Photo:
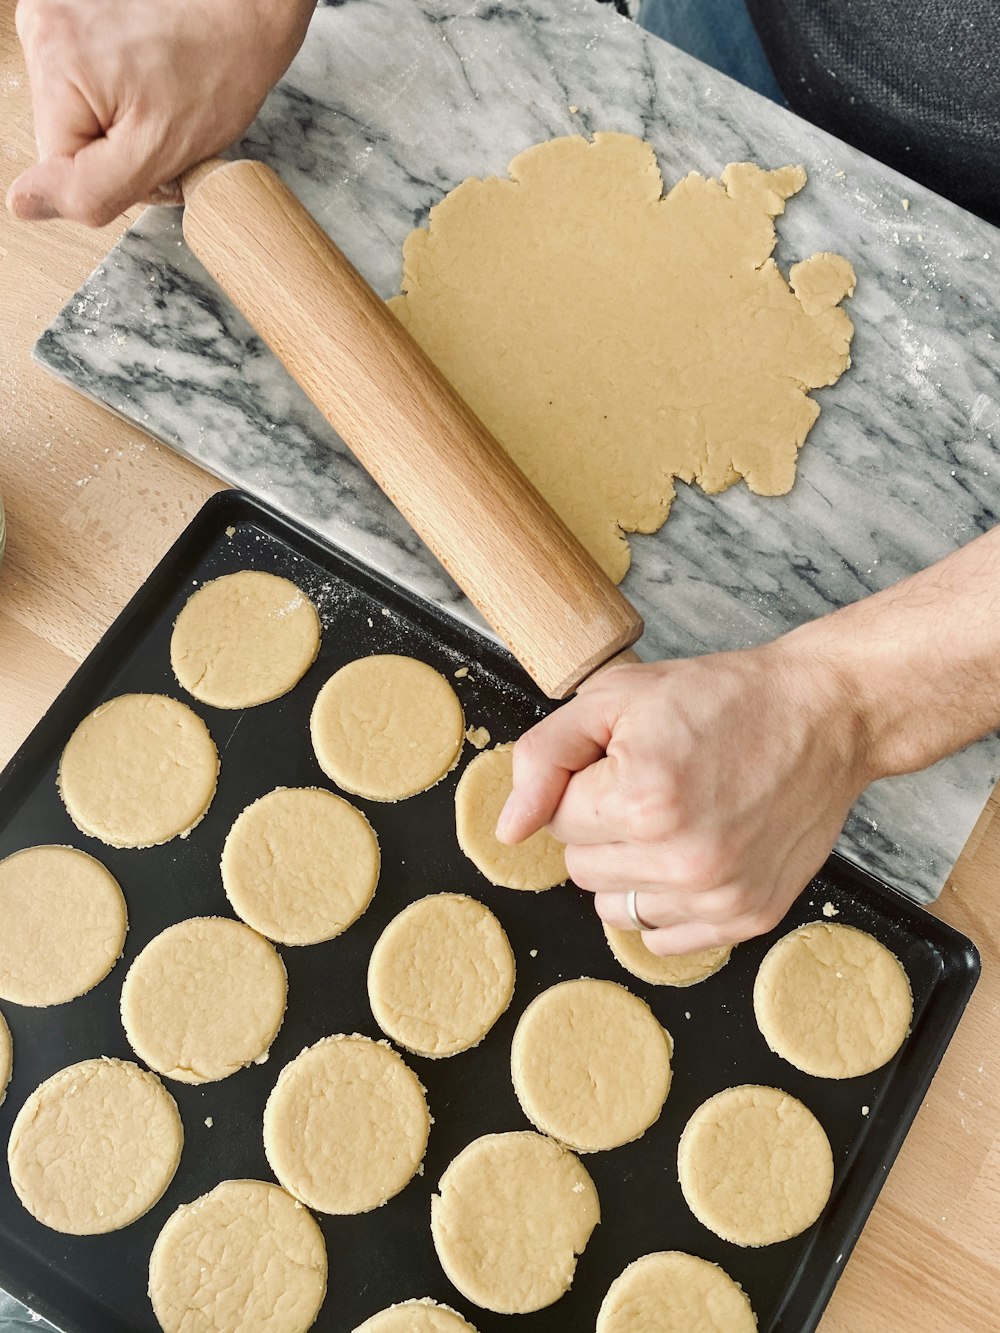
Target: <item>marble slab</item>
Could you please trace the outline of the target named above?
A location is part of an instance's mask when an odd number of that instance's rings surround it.
[[[762,500],[739,486],[714,499],[682,485],[669,522],[658,535],[633,539],[633,566],[623,588],[647,619],[644,655],[669,657],[754,644],[890,584],[992,526],[1000,493],[1000,355],[996,312],[1000,305],[999,232],[587,0],[348,0],[319,8],[301,53],[238,150],[271,163],[384,297],[398,291],[402,240],[445,192],[467,176],[503,173],[510,158],[533,143],[570,132],[626,131],[652,142],[668,185],[690,170],[716,174],[731,160],[805,164],[810,183],[779,221],[781,267],[818,250],[837,249],[856,267],[854,366],[835,387],[816,394],[823,411],[801,454],[798,481],[788,497]],[[230,482],[256,492],[461,618],[475,616],[415,537],[187,252],[175,211],[149,210],[41,337],[35,355],[48,369]],[[878,783],[858,802],[839,845],[849,857],[924,901],[937,894],[1000,771],[1000,741],[995,736],[917,776]]]

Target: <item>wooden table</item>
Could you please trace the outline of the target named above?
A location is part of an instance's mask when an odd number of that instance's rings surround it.
[[[41,330],[116,240],[127,220],[95,233],[63,223],[17,225],[0,209],[0,490],[8,517],[7,558],[0,570],[0,765],[6,762],[153,566],[219,482],[40,372],[30,362],[30,347]],[[822,1323],[823,1333],[995,1333],[1000,1289],[1000,1058],[993,1053],[1000,1038],[1000,799],[995,792],[941,896],[938,913],[977,942],[983,957],[983,978]],[[0,192],[33,158],[29,91],[13,26],[13,6],[6,5],[0,19]]]

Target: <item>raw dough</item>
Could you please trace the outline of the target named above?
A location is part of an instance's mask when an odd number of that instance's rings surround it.
[[[747,1297],[740,1286],[715,1264],[679,1251],[649,1253],[630,1264],[610,1287],[598,1314],[596,1333],[755,1333],[757,1322]]]
[[[22,1005],[45,1006],[62,1003],[84,994],[104,978],[121,955],[127,928],[127,908],[118,882],[102,864],[80,850],[64,846],[39,846],[22,849],[0,863],[0,997]]]
[[[183,1130],[176,1104],[157,1077],[131,1062],[97,1057],[66,1067],[41,1084],[28,1098],[14,1122],[7,1150],[11,1181],[22,1204],[40,1223],[60,1232],[77,1235],[103,1234],[124,1227],[146,1213],[161,1197],[173,1177],[181,1155]]]
[[[205,724],[187,705],[163,695],[127,694],[101,704],[79,724],[63,751],[58,774],[59,792],[74,823],[81,831],[115,847],[149,847],[186,834],[201,821],[214,796],[219,768],[218,754]]]
[[[392,1306],[374,1315],[355,1329],[353,1333],[476,1333],[475,1329],[464,1318],[448,1307],[439,1304],[427,1297]]]
[[[576,135],[538,144],[510,162],[510,179],[465,180],[431,211],[429,229],[413,231],[405,243],[402,294],[389,306],[567,524],[615,581],[622,579],[631,558],[625,531],[655,532],[668,516],[677,477],[717,493],[744,477],[753,492],[782,495],[793,485],[797,450],[820,411],[808,389],[834,383],[848,365],[852,323],[838,304],[856,283],[852,265],[837,255],[817,254],[790,269],[791,289],[771,257],[776,241],[773,219],[807,180],[801,166],[765,171],[748,162],[726,166],[719,181],[690,173],[663,196],[663,182],[652,146],[626,134],[597,133],[591,143]]]
[[[2,1105],[6,1095],[7,1086],[11,1076],[13,1060],[13,1047],[10,1031],[2,1013],[0,1013],[0,1105]]]
[[[437,1255],[448,1278],[463,1295],[481,1307],[503,1314],[528,1313],[553,1304],[570,1288],[576,1268],[576,1257],[582,1254],[600,1217],[598,1194],[587,1171],[573,1154],[550,1139],[525,1131],[484,1136],[471,1143],[449,1164],[431,1201],[431,1229]]]
[[[514,1089],[524,1112],[538,1129],[582,1153],[615,1148],[638,1138],[658,1119],[670,1087],[672,1042],[646,1003],[614,982],[578,978],[560,983],[539,994],[523,1012],[511,1045],[511,1066]]]
[[[465,725],[462,707],[450,683],[429,665],[415,659],[397,655],[375,655],[353,661],[335,673],[318,694],[310,720],[311,739],[321,768],[343,790],[377,801],[398,801],[432,787],[455,766],[463,746]]]
[[[613,955],[625,970],[649,984],[682,987],[694,985],[719,971],[728,961],[732,951],[728,946],[707,949],[693,954],[670,956],[653,955],[644,943],[643,932],[620,930],[605,924],[604,931]]]
[[[481,752],[471,760],[458,782],[455,795],[457,837],[461,849],[491,883],[508,888],[541,891],[564,883],[568,877],[563,846],[543,828],[515,847],[502,844],[495,837],[496,824],[513,784],[512,742]]]
[[[374,1017],[386,1035],[409,1051],[432,1058],[450,1056],[478,1045],[508,1006],[514,990],[515,962],[506,934],[497,919],[483,904],[465,895],[442,893],[413,902],[391,921],[372,951],[368,971],[368,993]]]
[[[338,936],[367,909],[375,890],[381,865],[377,837],[363,813],[338,796],[321,788],[279,788],[258,799],[239,815],[225,842],[221,864],[223,885],[234,910],[248,924],[270,938],[288,944],[307,945]]]
[[[723,1239],[742,1246],[765,1246],[796,1236],[814,1223],[827,1203],[833,1182],[833,1159],[827,1136],[816,1118],[801,1102],[778,1088],[743,1085],[720,1092],[702,1104],[690,1118],[681,1137],[678,1150],[679,1179],[685,1199],[698,1220]]]
[[[266,1329],[268,1333],[303,1333],[313,1325],[326,1293],[327,1259],[323,1235],[308,1211],[277,1185],[256,1180],[226,1180],[192,1203],[181,1205],[166,1222],[152,1250],[149,1272],[149,1294],[155,1315],[165,1333],[245,1333]]]
[[[218,1081],[265,1056],[284,1019],[287,988],[284,964],[272,945],[245,925],[225,918],[201,917],[178,922],[151,940],[130,966],[121,993],[121,1017],[128,1041],[139,1056],[157,1072],[186,1084]]]
[[[377,1208],[402,1190],[419,1168],[427,1146],[430,1118],[422,1087],[412,1071],[389,1045],[358,1035],[328,1036],[305,1050],[283,1069],[267,1101],[264,1116],[264,1148],[270,1167],[287,1190],[311,1208],[335,1215],[362,1213]]]
[[[262,704],[284,695],[295,686],[315,660],[320,644],[320,622],[315,607],[294,583],[269,573],[245,570],[208,581],[190,597],[175,622],[170,645],[171,664],[180,685],[201,702],[223,709],[242,709]]]
[[[892,953],[870,935],[852,927],[823,921],[801,926],[774,944],[760,965],[752,998],[757,1022],[769,1048],[801,1070],[820,1077],[841,1079],[865,1074],[881,1067],[895,1055],[909,1031],[912,1015],[912,996],[906,972]]]

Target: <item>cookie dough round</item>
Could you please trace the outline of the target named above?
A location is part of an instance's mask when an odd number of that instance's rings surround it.
[[[320,646],[320,622],[315,607],[294,583],[267,572],[245,570],[208,581],[190,597],[175,622],[170,645],[171,664],[179,684],[201,702],[223,709],[242,709],[269,702],[289,692],[314,662]]]
[[[612,953],[623,968],[638,978],[650,984],[683,987],[694,985],[717,972],[728,962],[732,949],[728,946],[707,949],[693,954],[669,956],[653,955],[644,943],[643,932],[623,930],[604,924],[604,931]]]
[[[13,1060],[13,1046],[10,1032],[2,1013],[0,1013],[0,1105],[2,1105],[6,1095],[7,1086],[11,1076]]]
[[[450,1056],[478,1045],[509,1005],[513,992],[515,973],[514,956],[503,928],[489,909],[475,899],[460,894],[442,893],[417,900],[398,914],[384,930],[371,955],[368,971],[368,993],[374,1017],[387,1036],[409,1051],[432,1058]]]
[[[336,937],[355,921],[370,904],[379,878],[380,855],[377,837],[364,815],[341,797],[320,788],[279,788],[258,799],[239,815],[225,842],[221,864],[223,885],[234,910],[250,926],[271,939],[287,944],[308,945]]]
[[[428,1298],[396,1304],[374,1315],[355,1328],[354,1333],[476,1333],[474,1327],[453,1310]]]
[[[182,1082],[196,1084],[223,1079],[253,1062],[263,1060],[281,1025],[286,1005],[287,985],[284,964],[272,945],[244,924],[217,916],[184,919],[153,938],[131,964],[121,991],[121,1016],[127,1039],[139,1057],[159,1073]]]
[[[600,1217],[598,1196],[592,1180],[576,1156],[552,1140],[529,1131],[487,1135],[470,1143],[448,1166],[431,1201],[431,1226],[434,1245],[445,1273],[459,1291],[482,1308],[505,1314],[528,1313],[552,1305],[571,1287],[578,1255],[582,1254]]]
[[[598,1313],[596,1333],[635,1333],[639,1330],[653,1330],[657,1333],[756,1333],[757,1322],[747,1297],[740,1286],[715,1264],[683,1252],[669,1251],[648,1254],[632,1262],[611,1285]]]
[[[283,1069],[267,1101],[264,1114],[264,1146],[268,1162],[281,1184],[303,1203],[321,1212],[337,1215],[364,1213],[380,1206],[401,1191],[417,1171],[426,1150],[430,1118],[424,1092],[416,1076],[388,1044],[357,1035],[333,1035],[304,1050]]]
[[[513,1085],[524,1113],[540,1131],[577,1150],[586,1153],[613,1148],[638,1139],[658,1119],[670,1087],[672,1042],[646,1003],[618,984],[604,980],[580,979],[561,982],[538,995],[525,1010],[515,1032],[510,1053]]]
[[[543,828],[518,845],[510,846],[501,843],[494,837],[497,820],[513,786],[513,743],[506,743],[482,752],[471,760],[458,782],[455,795],[457,838],[462,851],[492,884],[519,890],[541,891],[565,883],[568,877],[563,845]]]
[[[465,730],[463,709],[453,688],[435,669],[413,658],[392,654],[370,656],[353,661],[336,672],[319,692],[309,721],[312,741],[320,767],[343,790],[372,800],[392,802],[409,797],[432,787],[454,767],[461,753]]]
[[[779,1089],[744,1084],[716,1094],[697,1109],[683,1130],[678,1149],[679,1180],[686,1201],[698,1220],[723,1239],[740,1246],[761,1247],[798,1235],[814,1223],[827,1203],[833,1183],[833,1158],[828,1138],[818,1120],[801,1102]]]
[[[7,1151],[11,1180],[22,1205],[40,1222],[56,1231],[76,1235],[100,1234],[122,1228],[146,1213],[161,1197],[173,1177],[181,1155],[183,1132],[177,1105],[156,1076],[130,1062],[98,1057],[66,1067],[41,1084],[28,1098],[14,1122]]]
[[[122,953],[127,927],[127,906],[117,881],[102,864],[84,852],[71,847],[46,845],[24,848],[0,862],[0,998],[24,1005],[41,1007],[62,1003],[86,993],[105,977]]]
[[[57,785],[71,819],[80,830],[114,847],[150,847],[189,833],[202,819],[214,796],[219,768],[218,754],[205,724],[186,704],[164,695],[126,694],[101,704],[78,725],[62,753]]]
[[[304,1333],[313,1325],[326,1294],[327,1256],[322,1231],[306,1209],[278,1186],[257,1180],[226,1180],[194,1202],[180,1206],[165,1223],[152,1250],[149,1271],[149,1297],[163,1333],[242,1333],[246,1330],[268,1329],[268,1333]]]
[[[883,1066],[896,1054],[908,1032],[912,1018],[912,996],[907,975],[895,956],[872,936],[853,927],[824,921],[810,923],[791,932],[772,946],[759,967],[752,998],[757,1023],[770,1049],[799,1069],[821,1078],[844,1079],[869,1073]]]

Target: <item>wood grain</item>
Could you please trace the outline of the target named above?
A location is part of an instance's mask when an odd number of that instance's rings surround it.
[[[123,223],[96,233],[58,223],[29,227],[13,224],[0,209],[0,485],[9,517],[8,558],[0,570],[0,763],[6,762],[99,636],[218,482],[35,369],[29,361],[31,342],[116,239]],[[974,938],[983,955],[984,976],[821,1324],[822,1333],[985,1333],[995,1329],[1000,1268],[1000,978],[1000,802],[994,793],[941,898],[938,914]],[[0,188],[33,159],[29,98],[9,5],[0,7]]]

